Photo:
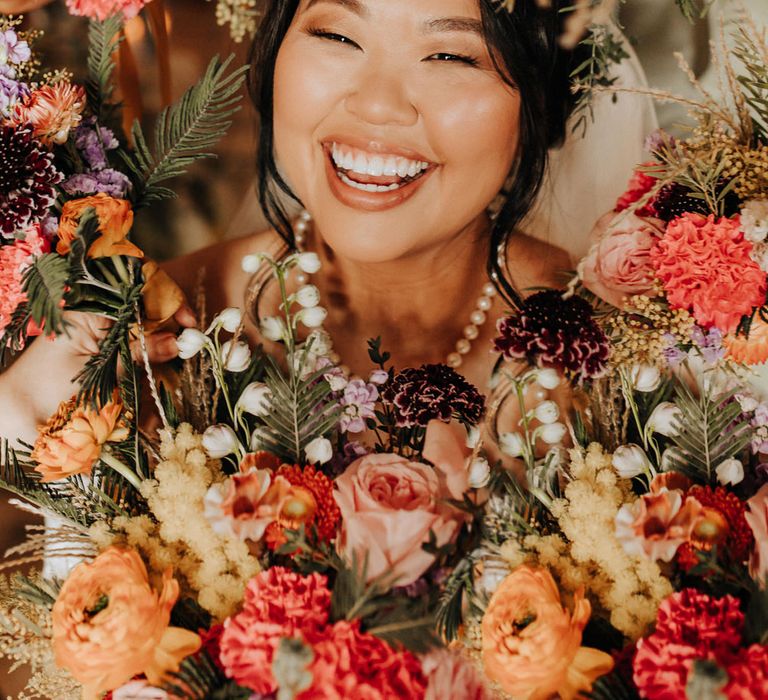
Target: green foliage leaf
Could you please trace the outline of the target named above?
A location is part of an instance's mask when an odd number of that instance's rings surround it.
[[[89,104],[99,123],[103,124],[106,120],[106,107],[110,102],[113,90],[113,75],[115,67],[113,56],[122,40],[120,33],[123,23],[123,15],[119,12],[103,21],[91,20],[89,26],[89,39],[87,63],[88,71],[88,79],[86,83],[86,90]]]
[[[4,370],[10,363],[13,358],[24,348],[26,339],[26,333],[31,317],[31,313],[27,302],[22,302],[16,308],[13,313],[9,322],[0,338],[0,371]]]
[[[751,434],[748,420],[741,419],[741,409],[735,398],[738,388],[714,394],[705,391],[697,398],[682,381],[677,387],[675,402],[681,412],[675,424],[677,434],[671,439],[678,453],[671,453],[670,458],[676,468],[692,477],[696,481],[702,481],[714,485],[716,481],[716,467],[727,459],[736,457],[749,445]]]
[[[219,700],[247,700],[252,694],[250,690],[244,689],[227,680],[214,663],[207,651],[202,650],[196,654],[185,659],[181,664],[178,672],[171,674],[171,679],[163,684],[163,689],[170,694],[190,700],[211,700],[215,698]]]
[[[639,696],[637,691],[631,682],[625,679],[617,672],[613,672],[597,679],[593,686],[592,692],[587,697],[591,700],[639,700]]]
[[[435,620],[437,632],[443,637],[449,641],[456,639],[463,620],[463,609],[464,591],[472,589],[474,560],[471,556],[467,556],[455,567],[446,581],[444,590],[439,600]]]
[[[41,579],[37,580],[33,580],[26,576],[19,574],[13,577],[14,592],[17,597],[44,609],[51,610],[58,596],[61,586],[61,582],[53,580]]]
[[[219,57],[214,57],[200,81],[185,92],[179,102],[160,113],[155,130],[153,154],[150,150],[139,122],[135,122],[132,129],[135,153],[122,155],[134,175],[137,206],[174,196],[173,191],[158,184],[184,173],[191,163],[199,159],[214,156],[207,151],[225,134],[231,124],[231,116],[239,109],[240,91],[247,65],[228,72],[234,57],[232,55],[222,62]]]
[[[733,51],[734,56],[741,62],[743,72],[738,76],[738,80],[742,87],[742,94],[750,109],[750,113],[755,126],[763,138],[768,138],[768,66],[766,62],[768,51],[765,36],[756,36],[752,27],[748,24],[738,23],[733,34],[735,44]]]
[[[58,334],[64,331],[65,327],[63,316],[63,302],[69,278],[69,263],[67,258],[55,253],[48,253],[39,257],[25,270],[22,281],[23,289],[27,296],[29,313],[33,321],[39,326],[44,328],[46,332]]]
[[[675,3],[678,7],[686,19],[693,22],[706,16],[714,0],[675,0]]]

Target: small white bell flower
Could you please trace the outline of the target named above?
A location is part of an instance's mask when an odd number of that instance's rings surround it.
[[[660,463],[660,467],[661,471],[665,472],[676,471],[679,467],[679,463],[682,459],[682,455],[678,449],[674,447],[670,447],[665,449],[661,456]]]
[[[716,474],[719,482],[723,485],[738,485],[744,478],[744,468],[742,463],[738,459],[732,458],[724,461],[716,467]]]
[[[311,308],[316,306],[319,304],[320,296],[318,288],[314,285],[303,285],[296,293],[296,300],[303,308]]]
[[[205,346],[208,341],[207,336],[199,330],[192,328],[186,328],[176,340],[180,359],[189,359],[195,355]]]
[[[567,433],[567,428],[563,423],[555,422],[553,423],[544,425],[539,427],[537,430],[541,440],[547,444],[554,445],[560,443]]]
[[[473,460],[470,466],[468,480],[471,488],[478,489],[487,485],[490,479],[490,466],[487,460],[482,458],[478,458]]]
[[[329,461],[332,457],[332,447],[331,443],[327,438],[319,437],[312,440],[305,448],[305,455],[308,463],[313,464],[323,464]]]
[[[640,392],[646,393],[654,391],[661,384],[661,374],[658,368],[652,365],[639,364],[632,366],[631,373],[631,377],[632,383],[635,389]]]
[[[230,426],[222,424],[217,424],[206,429],[202,437],[202,444],[208,456],[215,459],[219,459],[237,452],[239,448],[239,442],[236,435]]]
[[[329,334],[322,329],[316,329],[309,333],[306,341],[304,345],[311,348],[311,353],[317,356],[324,357],[329,355],[333,349],[332,341]]]
[[[652,431],[668,437],[673,437],[678,434],[675,426],[681,415],[680,409],[673,402],[660,402],[654,409],[648,419],[647,424]]]
[[[312,252],[306,252],[298,254],[297,263],[300,269],[307,274],[314,274],[320,269],[321,263],[317,254]]]
[[[212,331],[216,326],[220,326],[230,333],[235,333],[242,323],[243,313],[239,308],[233,307],[228,307],[215,316],[209,327],[208,332]]]
[[[614,453],[612,459],[612,464],[620,476],[625,479],[631,479],[649,470],[651,465],[645,452],[639,445],[633,444],[627,444],[617,448]]]
[[[237,402],[236,407],[242,412],[261,417],[269,414],[271,406],[270,405],[272,393],[265,383],[257,382],[253,382],[246,386]]]
[[[257,427],[252,433],[250,438],[249,447],[252,452],[256,452],[260,450],[264,449],[264,445],[266,441],[267,434],[262,427]]]
[[[524,453],[525,447],[525,441],[523,436],[517,432],[504,432],[499,437],[499,445],[502,452],[508,456],[513,457],[519,457]]]
[[[552,390],[558,387],[561,383],[562,379],[560,374],[555,369],[549,368],[545,368],[543,369],[539,369],[536,374],[536,381],[541,387],[548,390]]]
[[[304,325],[309,328],[316,328],[321,326],[327,316],[327,311],[322,306],[314,306],[316,307],[304,309],[297,314],[297,316]]]
[[[554,423],[558,420],[560,413],[559,408],[555,402],[550,400],[546,400],[536,406],[534,413],[537,420],[544,424],[549,424]]]
[[[475,425],[469,428],[466,440],[466,445],[469,449],[474,450],[478,445],[480,441],[481,436],[480,431]]]
[[[261,254],[250,254],[243,257],[241,264],[242,269],[247,273],[252,274],[256,273],[260,269],[263,259]]]
[[[250,349],[246,343],[238,341],[237,342],[227,341],[222,345],[221,356],[224,363],[224,369],[233,372],[241,372],[247,369],[250,363],[251,357]]]
[[[261,321],[260,326],[261,334],[268,340],[275,342],[277,342],[283,339],[285,331],[285,325],[282,319],[278,317],[266,317]]]

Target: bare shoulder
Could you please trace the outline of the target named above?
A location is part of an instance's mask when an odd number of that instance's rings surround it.
[[[544,286],[549,287],[559,287],[564,285],[564,274],[573,269],[573,264],[568,254],[565,250],[533,237],[516,231],[509,239],[507,246],[507,268],[510,276],[516,287],[521,290]]]
[[[189,254],[166,261],[162,265],[165,270],[179,285],[191,301],[201,285],[206,295],[210,308],[223,308],[227,306],[238,306],[242,303],[251,275],[243,271],[241,265],[242,258],[251,253],[266,252],[276,256],[285,244],[275,231],[271,229],[239,238],[222,241]]]

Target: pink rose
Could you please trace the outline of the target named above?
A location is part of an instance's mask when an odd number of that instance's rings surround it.
[[[763,588],[768,576],[768,484],[764,484],[747,502],[748,509],[745,513],[745,518],[754,535],[755,541],[755,547],[749,563],[750,573],[759,583]]]
[[[342,532],[336,544],[340,553],[349,560],[354,552],[361,562],[368,556],[367,577],[369,581],[386,573],[394,575],[396,585],[408,585],[420,577],[434,561],[434,557],[422,549],[422,544],[429,541],[430,531],[434,533],[439,547],[452,540],[457,534],[463,515],[443,502],[439,479],[435,469],[425,464],[413,462],[395,454],[371,454],[358,459],[337,479],[334,496],[342,514]]]
[[[422,671],[427,679],[428,686],[423,700],[443,700],[450,697],[456,700],[490,700],[493,696],[485,684],[482,675],[476,667],[466,658],[461,653],[443,648],[434,650],[422,658]]]
[[[611,219],[606,230],[592,246],[588,254],[580,265],[580,275],[585,287],[602,299],[616,307],[623,308],[623,298],[648,293],[653,288],[654,272],[650,255],[656,239],[664,233],[664,224],[660,220],[652,218],[642,218],[630,213],[623,213]],[[597,229],[605,221],[604,217],[598,222]]]

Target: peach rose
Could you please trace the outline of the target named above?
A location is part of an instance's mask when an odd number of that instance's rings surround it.
[[[142,273],[144,280],[144,285],[142,290],[143,306],[145,314],[144,326],[145,332],[150,333],[154,332],[173,317],[186,300],[184,293],[172,278],[153,261],[149,261],[142,265]]]
[[[368,555],[367,577],[369,581],[384,574],[393,574],[396,585],[408,585],[420,577],[434,561],[434,556],[423,550],[421,545],[429,541],[430,532],[434,533],[439,547],[456,537],[463,515],[441,502],[440,482],[436,470],[425,464],[413,462],[395,454],[372,454],[357,459],[336,481],[335,498],[342,514],[342,531],[337,543],[340,553],[350,560],[355,553],[360,563]]]
[[[598,241],[593,244],[588,254],[579,267],[580,275],[585,287],[601,298],[617,308],[623,308],[624,298],[647,293],[653,288],[654,272],[650,255],[656,239],[664,233],[664,223],[654,218],[641,218],[631,213],[622,213],[613,219]]]
[[[133,212],[129,201],[122,199],[116,199],[103,193],[66,202],[62,209],[58,232],[59,239],[55,251],[64,256],[70,251],[72,243],[76,237],[81,218],[87,209],[94,208],[99,222],[98,230],[101,234],[91,245],[87,252],[87,257],[94,258],[121,255],[143,258],[143,252],[126,238],[133,224]]]
[[[77,406],[73,399],[61,403],[57,411],[44,426],[38,428],[39,434],[30,457],[38,464],[34,469],[42,475],[42,482],[51,482],[78,474],[90,474],[93,464],[100,456],[104,445],[108,442],[121,442],[129,437],[129,429],[120,418],[123,406],[116,394],[113,399],[97,410],[89,404]]]
[[[750,575],[764,588],[768,579],[768,484],[764,484],[747,502],[748,509],[745,513],[745,518],[754,535],[755,541],[754,549],[749,562]]]
[[[163,574],[162,589],[159,593],[151,588],[145,566],[139,555],[132,549],[112,546],[105,550],[91,563],[81,563],[72,571],[62,587],[52,611],[53,647],[57,666],[68,670],[84,687],[84,699],[97,699],[102,693],[119,687],[138,674],[144,674],[151,685],[159,685],[167,673],[178,670],[181,660],[199,649],[201,640],[197,634],[180,628],[169,627],[170,613],[179,595],[179,586],[169,569]]]
[[[459,652],[443,648],[434,650],[422,658],[422,671],[427,680],[428,686],[423,700],[445,700],[449,698],[459,698],[463,700],[492,700],[493,696],[485,684],[482,675],[474,665]]]
[[[616,537],[631,556],[645,556],[653,560],[671,561],[680,546],[691,539],[703,515],[702,505],[693,497],[688,497],[683,502],[683,492],[676,489],[670,490],[662,487],[643,495],[633,503],[623,505],[616,516]]]
[[[581,591],[576,592],[572,614],[562,607],[558,589],[550,573],[544,569],[521,566],[507,576],[492,597],[482,621],[482,658],[486,675],[518,700],[546,700],[557,693],[564,700],[571,700],[590,690],[593,682],[613,668],[611,656],[598,650],[581,646],[582,632],[590,617],[591,607]]]

